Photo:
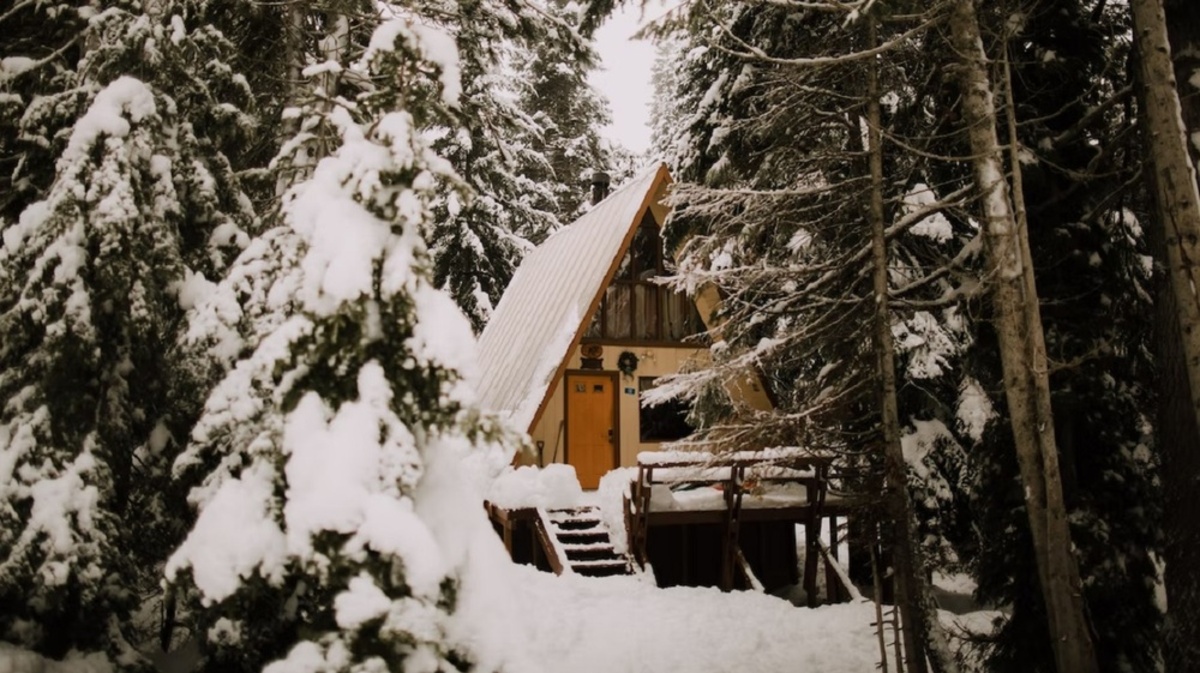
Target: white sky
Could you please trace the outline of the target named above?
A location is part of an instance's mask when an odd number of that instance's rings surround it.
[[[626,0],[596,33],[596,47],[601,56],[601,68],[591,74],[589,80],[610,102],[614,122],[602,130],[603,135],[620,143],[635,153],[644,152],[649,146],[650,139],[649,118],[652,89],[650,80],[655,51],[652,42],[631,39],[642,23],[640,2]],[[648,0],[646,10],[647,21],[662,14],[662,1]]]

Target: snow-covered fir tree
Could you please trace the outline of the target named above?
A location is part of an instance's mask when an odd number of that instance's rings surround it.
[[[451,197],[443,202],[429,231],[435,283],[448,291],[467,316],[476,332],[482,331],[522,258],[533,248],[533,240],[546,236],[559,222],[549,207],[554,203],[550,184],[540,184],[521,173],[520,168],[542,160],[531,153],[531,147],[514,144],[514,118],[532,127],[532,122],[502,93],[497,97],[497,88],[504,86],[499,72],[488,74],[467,63],[464,81],[464,108],[472,122],[437,145],[471,188],[469,200]],[[538,131],[529,130],[521,134],[527,138]],[[524,155],[524,161],[518,162],[517,155]]]
[[[547,14],[545,9],[531,3],[510,7],[494,2],[471,0],[460,4],[455,19],[455,36],[462,58],[463,94],[462,98],[463,128],[445,135],[436,144],[438,151],[450,161],[473,193],[466,203],[452,198],[439,205],[436,222],[427,235],[433,260],[435,284],[449,291],[477,331],[481,331],[524,255],[560,224],[556,206],[556,182],[541,180],[529,169],[547,162],[533,141],[546,136],[546,129],[520,106],[520,89],[512,75],[517,46],[526,50],[536,41],[550,54],[586,53],[579,34],[560,17]]]
[[[227,64],[231,46],[208,22],[202,3],[166,1],[148,5],[118,1],[86,4],[22,3],[5,13],[3,20],[42,28],[33,35],[64,39],[60,44],[13,38],[6,25],[3,60],[8,66],[0,87],[26,107],[4,138],[5,158],[13,161],[7,210],[21,208],[16,221],[0,219],[0,454],[4,468],[0,488],[0,639],[58,658],[71,649],[123,651],[126,666],[137,665],[127,643],[148,637],[129,621],[146,593],[155,594],[162,561],[186,528],[187,513],[168,485],[170,462],[206,392],[190,385],[173,345],[187,301],[183,287],[190,274],[213,273],[242,242],[253,215],[221,149],[236,142],[252,124],[239,107],[247,101],[244,83]]]
[[[200,510],[196,527],[171,560],[168,575],[194,588],[202,607],[208,671],[468,670],[471,654],[448,638],[446,627],[455,605],[457,568],[464,561],[460,526],[444,523],[452,511],[475,512],[474,503],[454,501],[455,488],[445,474],[466,451],[493,448],[497,432],[475,410],[463,377],[472,367],[473,338],[469,325],[450,297],[433,286],[422,234],[432,223],[434,202],[465,188],[447,161],[434,152],[422,131],[459,104],[459,61],[452,36],[404,18],[380,26],[356,71],[380,86],[330,113],[343,141],[286,199],[282,217],[299,242],[296,274],[290,276],[295,313],[272,327],[250,355],[241,359],[212,393],[188,449],[175,466],[180,475],[199,470],[205,476],[191,497]]]
[[[333,2],[289,2],[282,18],[289,23],[284,29],[284,58],[277,60],[275,67],[284,75],[286,85],[282,93],[283,108],[279,110],[282,142],[270,166],[275,182],[276,195],[286,191],[287,187],[308,177],[316,163],[333,151],[340,143],[340,133],[331,121],[330,114],[334,108],[353,99],[367,84],[354,72],[343,67],[363,53],[372,31],[383,15],[394,13],[392,9],[359,0],[337,0]]]
[[[594,90],[587,80],[589,73],[595,69],[598,56],[589,44],[546,40],[535,42],[529,49],[528,57],[520,71],[523,87],[519,104],[538,126],[541,135],[531,139],[530,144],[537,162],[526,169],[525,174],[536,183],[549,186],[554,200],[544,208],[554,213],[560,226],[567,225],[584,212],[589,202],[591,172],[600,171],[611,173],[615,170],[613,152],[599,134],[599,129],[612,120],[607,102]],[[576,2],[566,3],[555,0],[545,10],[568,26],[579,25],[583,9]]]
[[[649,126],[651,130],[651,155],[668,158],[670,165],[677,166],[681,163],[674,155],[675,134],[681,127],[685,112],[683,102],[673,96],[685,91],[679,80],[682,67],[691,59],[685,47],[690,43],[681,29],[676,29],[659,36],[656,45],[656,52],[651,73],[652,95]]]

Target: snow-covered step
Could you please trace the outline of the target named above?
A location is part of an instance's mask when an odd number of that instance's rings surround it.
[[[601,522],[597,521],[593,522],[589,521],[567,521],[565,522],[551,522],[550,525],[557,531],[561,533],[572,534],[583,534],[598,533],[607,534],[607,532],[602,526]]]
[[[614,552],[614,548],[611,542],[576,543],[572,542],[562,541],[564,549],[568,551],[603,551]]]
[[[625,561],[621,559],[600,559],[602,560],[581,561],[573,565],[577,567],[612,567],[624,565]]]
[[[571,568],[577,574],[595,577],[633,574],[628,561],[614,558],[610,559],[587,560],[571,562]]]
[[[598,517],[596,518],[577,518],[554,520],[551,521],[551,525],[560,530],[565,531],[582,531],[594,529],[603,525]]]
[[[612,544],[609,532],[594,507],[544,511],[542,520],[547,538],[547,552],[555,554],[552,563],[557,573],[569,570],[574,573],[587,576],[602,576],[632,574],[633,568],[625,556],[616,552]]]
[[[568,563],[573,565],[577,562],[584,561],[590,561],[611,560],[625,562],[624,557],[615,553],[614,548],[610,545],[601,546],[597,545],[596,546],[574,547],[564,546],[564,549]]]
[[[565,544],[570,545],[593,544],[601,544],[609,542],[610,538],[607,530],[598,527],[582,531],[562,530],[557,530],[557,537]]]
[[[576,507],[556,509],[548,511],[551,521],[560,521],[584,518],[589,518],[598,519],[598,508],[590,505]]]

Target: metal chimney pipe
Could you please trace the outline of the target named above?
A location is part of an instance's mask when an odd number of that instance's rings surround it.
[[[591,204],[596,205],[608,196],[611,179],[607,173],[598,170],[593,172],[591,179]]]

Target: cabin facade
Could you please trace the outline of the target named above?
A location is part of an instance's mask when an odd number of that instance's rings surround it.
[[[558,462],[573,465],[584,489],[595,489],[604,474],[616,467],[636,465],[637,455],[687,435],[686,409],[674,404],[642,409],[639,398],[657,379],[707,357],[707,350],[696,337],[706,330],[696,301],[654,281],[668,273],[660,232],[670,208],[664,202],[672,180],[664,164],[644,172],[598,203],[585,215],[552,236],[524,259],[480,339],[481,405],[504,415],[531,435],[538,455],[524,459],[541,465]]]

